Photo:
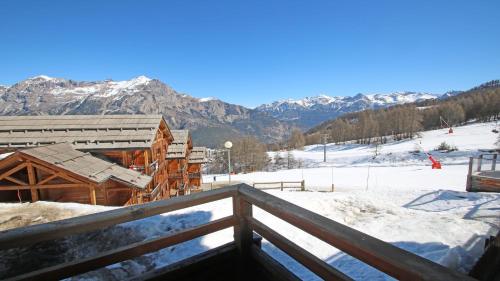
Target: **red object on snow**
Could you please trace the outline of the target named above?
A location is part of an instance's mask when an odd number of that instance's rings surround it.
[[[432,163],[432,169],[441,169],[441,163],[433,158],[432,155],[428,154],[429,155],[429,159]]]
[[[449,130],[449,134],[452,134],[453,132],[453,130],[450,126]]]

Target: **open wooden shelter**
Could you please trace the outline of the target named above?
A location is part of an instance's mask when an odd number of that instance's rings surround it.
[[[0,153],[12,152],[21,149],[41,146],[64,142],[69,143],[73,149],[84,152],[90,152],[93,156],[152,177],[152,181],[144,188],[143,196],[139,196],[138,202],[145,202],[170,197],[168,182],[168,170],[166,158],[168,147],[173,140],[172,134],[164,118],[160,115],[64,115],[60,116],[0,116]]]
[[[191,190],[199,190],[201,186],[202,182],[202,173],[201,175],[202,164],[205,164],[207,162],[206,151],[206,147],[193,147],[188,159],[188,169],[189,185]]]
[[[0,201],[36,201],[40,200],[62,202],[76,202],[80,203],[118,206],[130,203],[137,203],[152,179],[151,177],[103,160],[86,153],[73,149],[71,145],[67,143],[55,144],[25,149],[16,151],[0,161]]]
[[[188,158],[193,147],[191,136],[188,130],[172,130],[172,134],[174,139],[172,143],[168,148],[166,158],[168,162],[168,178],[171,195],[185,195],[189,193]]]

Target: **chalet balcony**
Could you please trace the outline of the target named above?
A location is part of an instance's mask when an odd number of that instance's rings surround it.
[[[201,178],[201,172],[196,172],[192,173],[189,173],[189,179],[200,178]]]
[[[49,223],[29,226],[0,232],[0,250],[30,246],[42,241],[52,240],[74,234],[90,232],[122,223],[195,206],[227,198],[232,198],[233,211],[231,215],[151,239],[116,248],[82,259],[25,272],[17,276],[12,276],[10,280],[48,280],[63,279],[137,257],[202,236],[232,227],[234,231],[234,240],[227,244],[163,267],[144,273],[131,280],[300,280],[297,276],[260,248],[258,234],[324,280],[352,280],[352,279],[287,238],[253,216],[253,206],[260,208],[371,266],[397,279],[408,280],[476,280],[468,276],[452,270],[375,238],[264,192],[243,184],[218,189],[170,199],[157,201]]]
[[[173,179],[183,179],[185,174],[181,172],[177,172],[173,173],[169,173],[168,175],[168,178]]]

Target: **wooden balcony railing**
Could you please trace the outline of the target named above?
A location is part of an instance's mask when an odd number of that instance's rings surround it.
[[[189,178],[189,179],[200,178],[201,178],[201,172],[192,172],[188,174]]]
[[[34,244],[41,241],[59,238],[72,234],[86,232],[125,222],[144,218],[226,198],[233,198],[233,214],[229,216],[194,227],[160,237],[100,253],[95,256],[41,269],[11,278],[10,280],[49,280],[66,278],[139,256],[227,228],[234,226],[234,241],[238,255],[238,268],[245,268],[250,258],[263,268],[281,276],[283,280],[291,280],[294,275],[285,269],[288,275],[276,268],[279,264],[253,243],[254,231],[259,234],[320,277],[329,280],[351,280],[350,278],[309,252],[258,220],[252,214],[252,206],[254,205],[320,239],[354,257],[398,279],[413,280],[474,280],[469,277],[370,236],[249,186],[242,184],[165,200],[162,200],[59,221],[0,232],[0,249],[6,249]]]

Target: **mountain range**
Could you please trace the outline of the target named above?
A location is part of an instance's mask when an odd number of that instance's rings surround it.
[[[91,82],[49,77],[42,75],[21,81],[10,86],[0,86],[0,115],[49,115],[72,114],[162,114],[173,129],[190,129],[196,144],[217,147],[225,140],[244,135],[253,135],[265,142],[277,142],[288,136],[294,126],[306,130],[322,122],[346,113],[372,108],[381,108],[399,104],[446,97],[461,93],[456,91],[441,95],[412,92],[399,92],[387,94],[381,94],[334,97],[323,95],[296,100],[284,100],[262,105],[254,109],[247,108],[243,106],[227,103],[216,98],[197,98],[178,92],[159,80],[141,76],[125,81],[116,81],[108,80]]]

